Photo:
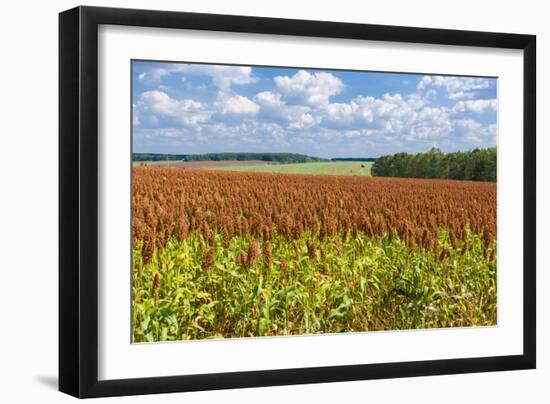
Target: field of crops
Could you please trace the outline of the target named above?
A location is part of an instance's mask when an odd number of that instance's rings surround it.
[[[496,183],[319,175],[277,174],[146,167],[133,167],[133,342],[360,331],[496,325]]]
[[[328,161],[326,162],[314,162],[290,164],[252,164],[225,166],[221,166],[212,168],[216,170],[237,171],[246,171],[272,173],[293,174],[315,174],[338,175],[367,176],[371,176],[371,170],[372,162],[340,162]]]
[[[216,161],[186,161],[169,160],[165,161],[134,161],[132,166],[137,167],[143,166],[183,168],[234,171],[262,172],[267,173],[298,174],[315,174],[338,175],[365,176],[370,176],[373,162],[343,161],[326,161],[320,162],[288,163],[268,162],[255,160],[247,161],[236,161],[232,160]]]

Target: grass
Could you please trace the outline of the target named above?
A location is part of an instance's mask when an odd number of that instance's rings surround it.
[[[210,167],[207,169],[231,171],[245,171],[262,172],[277,173],[310,174],[348,175],[357,176],[370,176],[371,172],[372,162],[312,162],[310,163],[282,164],[265,164],[242,166],[214,167]]]
[[[288,335],[464,326],[496,325],[497,310],[495,240],[486,250],[482,236],[468,231],[467,241],[454,249],[446,231],[441,229],[438,241],[442,254],[438,255],[420,248],[410,250],[396,235],[371,237],[361,233],[345,239],[340,235],[323,239],[312,237],[307,231],[295,241],[290,241],[276,233],[267,244],[260,240],[252,240],[250,236],[236,237],[227,243],[216,232],[210,246],[200,233],[194,233],[181,242],[172,240],[162,249],[156,251],[149,263],[142,261],[140,240],[134,245],[132,281],[133,285],[133,341],[138,342],[275,335]],[[249,259],[239,259],[248,253]]]

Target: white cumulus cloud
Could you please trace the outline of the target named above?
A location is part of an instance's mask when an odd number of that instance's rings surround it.
[[[343,88],[343,82],[337,77],[330,73],[322,72],[310,73],[304,70],[300,70],[292,76],[276,76],[274,79],[277,88],[290,102],[303,103],[314,106],[328,103],[330,97],[339,93]]]
[[[242,85],[256,82],[256,78],[252,76],[252,68],[247,66],[235,66],[213,65],[194,65],[189,64],[185,65],[178,65],[177,71],[192,74],[209,76],[214,84],[222,91],[229,91],[232,85]]]
[[[482,114],[489,111],[496,111],[497,107],[497,99],[477,99],[479,100],[474,100],[460,101],[454,106],[453,111],[455,113],[472,112],[478,114]]]
[[[487,89],[491,87],[491,81],[485,78],[469,77],[443,76],[423,76],[417,84],[417,89],[421,91],[427,90],[432,91],[435,89],[444,89],[446,94],[450,99],[455,100],[471,99],[475,97],[475,91]]]
[[[259,109],[258,103],[257,104],[246,97],[238,95],[227,98],[223,101],[222,114],[234,114],[238,115],[240,114],[249,115],[253,115],[257,113]]]
[[[186,125],[196,125],[201,122],[205,122],[211,117],[212,113],[206,106],[199,102],[188,99],[178,100],[171,97],[163,91],[156,90],[148,91],[141,94],[134,110],[134,115],[136,120],[141,123],[142,118],[150,124],[154,125],[158,123],[160,118],[169,118],[174,119]]]
[[[229,91],[232,85],[242,85],[256,82],[257,80],[252,74],[252,68],[248,66],[205,65],[197,64],[185,64],[167,63],[159,67],[151,68],[139,74],[138,79],[145,82],[151,82],[160,81],[165,76],[173,74],[184,73],[194,75],[210,77],[214,85],[219,89],[223,91]],[[187,80],[185,77],[182,77],[183,82]]]
[[[166,116],[178,116],[181,112],[200,109],[202,103],[187,99],[181,100],[176,100],[172,98],[167,94],[165,92],[157,90],[143,92],[140,97],[140,103],[150,110]]]
[[[265,91],[258,93],[255,97],[255,101],[263,107],[269,108],[271,109],[275,108],[279,108],[285,103],[281,99],[281,95],[270,91]]]

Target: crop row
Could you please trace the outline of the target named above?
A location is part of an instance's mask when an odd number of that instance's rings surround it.
[[[294,175],[277,175],[265,173],[249,173],[217,172],[169,168],[133,167],[133,233],[134,243],[142,241],[142,254],[145,262],[150,260],[156,249],[161,249],[172,239],[183,241],[192,234],[201,234],[209,245],[213,244],[215,233],[220,233],[226,246],[236,237],[251,236],[265,242],[271,240],[276,233],[291,241],[300,239],[306,231],[310,238],[322,240],[340,235],[344,242],[361,232],[371,237],[387,235],[390,239],[395,235],[411,249],[418,247],[432,251],[439,257],[447,254],[437,241],[439,231],[444,228],[450,236],[450,245],[456,248],[468,242],[467,231],[471,230],[482,237],[486,248],[496,239],[496,183],[437,180]]]

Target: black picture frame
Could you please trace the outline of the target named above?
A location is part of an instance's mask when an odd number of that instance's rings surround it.
[[[536,225],[536,36],[526,35],[314,21],[176,12],[88,7],[77,7],[59,14],[59,355],[59,390],[79,398],[283,385],[495,371],[523,369],[534,369],[536,365]],[[523,51],[524,68],[523,109],[524,174],[523,285],[523,353],[519,355],[475,358],[271,370],[98,381],[98,137],[98,28],[99,24],[301,36],[447,45],[518,49]]]

